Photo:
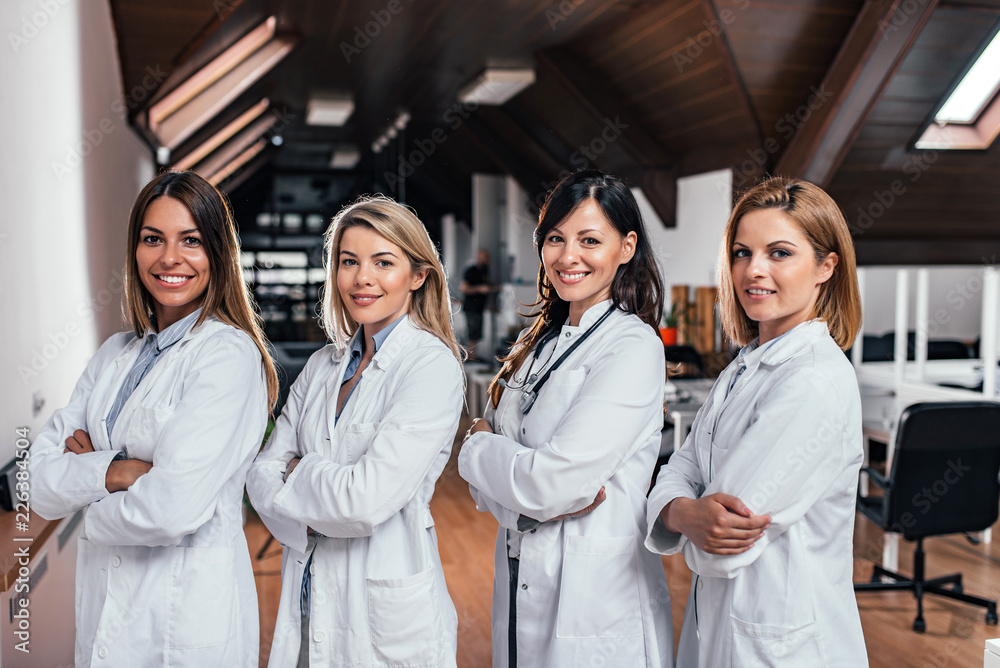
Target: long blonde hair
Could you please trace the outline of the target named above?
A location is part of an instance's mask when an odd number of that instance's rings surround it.
[[[795,222],[812,245],[816,262],[820,263],[831,253],[836,253],[839,259],[829,280],[823,283],[816,303],[814,316],[826,321],[833,338],[843,350],[852,345],[860,328],[862,316],[854,247],[845,218],[836,203],[825,191],[811,183],[796,179],[772,177],[746,191],[737,202],[728,220],[720,250],[718,277],[720,311],[723,329],[730,338],[739,345],[746,345],[758,336],[758,323],[750,319],[740,304],[732,278],[733,247],[739,223],[745,215],[757,210],[776,209]]]
[[[151,318],[155,310],[155,300],[145,287],[139,277],[136,254],[145,213],[152,202],[161,197],[169,197],[183,204],[190,213],[200,233],[201,241],[209,261],[209,280],[204,295],[201,314],[194,326],[198,326],[210,315],[248,334],[259,350],[268,388],[268,407],[273,410],[279,390],[275,366],[266,346],[260,319],[254,312],[250,293],[243,279],[240,261],[240,251],[233,219],[227,201],[218,190],[193,171],[162,173],[148,183],[139,194],[131,210],[128,225],[127,251],[125,271],[125,317],[139,338],[152,327]]]
[[[321,323],[331,341],[343,348],[359,327],[346,308],[337,286],[338,257],[344,231],[350,227],[361,226],[369,228],[388,241],[399,247],[407,255],[412,273],[427,270],[427,276],[422,285],[412,292],[408,314],[418,327],[436,336],[449,348],[459,362],[463,361],[464,351],[456,340],[451,322],[450,299],[445,271],[426,228],[411,209],[384,196],[371,196],[362,198],[341,210],[334,218],[325,238],[325,263],[326,277],[322,307]]]

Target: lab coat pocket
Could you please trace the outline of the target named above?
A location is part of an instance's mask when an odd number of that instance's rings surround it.
[[[530,411],[522,420],[522,432],[518,440],[530,447],[538,447],[549,441],[565,415],[573,405],[583,386],[587,373],[585,369],[557,369],[549,378],[538,394]]]
[[[363,423],[347,424],[340,438],[338,451],[334,460],[343,465],[355,465],[367,451],[377,431],[378,422]]]
[[[751,623],[732,617],[733,644],[730,665],[734,667],[747,668],[770,668],[778,666],[808,666],[812,668],[822,668],[827,665],[822,655],[817,625],[816,621],[794,627]]]
[[[440,637],[441,615],[437,592],[434,568],[429,568],[412,576],[390,579],[368,579],[370,627],[372,640],[374,665],[381,667],[408,666],[437,666],[441,658],[437,642]]]
[[[129,458],[151,461],[158,437],[165,423],[173,416],[175,406],[156,406],[154,407],[140,407],[135,410],[132,415],[125,433],[123,445]]]
[[[636,557],[636,537],[611,537],[567,536],[562,571],[556,629],[556,636],[560,638],[621,638],[641,636],[643,632]]]
[[[169,648],[178,650],[199,649],[224,645],[232,636],[235,629],[234,623],[236,592],[236,558],[233,547],[177,547],[173,562],[173,576],[170,591],[169,633]]]

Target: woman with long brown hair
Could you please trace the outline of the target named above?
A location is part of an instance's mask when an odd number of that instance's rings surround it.
[[[167,172],[153,179],[139,194],[129,218],[125,277],[125,313],[132,330],[114,335],[102,345],[79,380],[67,406],[55,412],[36,439],[30,452],[32,506],[43,518],[56,519],[87,509],[78,545],[75,665],[164,666],[258,666],[258,601],[242,525],[243,485],[266,428],[268,411],[277,397],[277,377],[241,274],[235,225],[222,194],[193,172]]]
[[[459,468],[481,510],[492,512],[498,522],[493,605],[493,664],[495,668],[600,665],[658,668],[672,665],[673,641],[668,588],[660,559],[641,547],[645,529],[645,495],[658,453],[663,416],[664,349],[656,331],[662,307],[662,291],[658,269],[636,201],[623,181],[593,169],[568,176],[551,191],[540,213],[535,239],[539,256],[538,302],[533,324],[522,333],[492,385],[486,416],[475,421],[459,455]]]

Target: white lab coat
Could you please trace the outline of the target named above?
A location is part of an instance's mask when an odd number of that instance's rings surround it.
[[[300,593],[307,553],[307,527],[321,534],[311,555],[310,666],[415,666],[452,667],[456,665],[457,615],[446,587],[429,505],[437,480],[449,458],[463,404],[462,368],[449,349],[435,336],[415,326],[408,317],[397,325],[375,354],[337,420],[336,402],[349,355],[330,344],[313,354],[292,387],[287,402],[266,446],[255,462],[246,481],[250,499],[272,534],[283,544],[282,591],[269,662],[270,668],[295,667],[300,648]],[[286,482],[282,479],[290,459],[302,458]]]
[[[267,419],[267,390],[259,351],[248,335],[211,317],[167,350],[125,403],[109,440],[105,420],[121,385],[138,356],[143,341],[128,332],[109,337],[89,363],[65,408],[56,411],[36,438],[30,451],[31,507],[46,519],[60,518],[87,508],[77,556],[75,665],[79,667],[226,666],[256,667],[259,653],[257,600],[252,568],[242,526],[243,487],[246,474],[263,437]],[[154,463],[126,492],[107,493],[104,476],[113,457],[123,448],[130,457]],[[76,429],[85,429],[92,439],[96,452],[80,455],[63,452],[64,440]]]
[[[852,554],[856,491],[863,450],[859,390],[853,367],[829,334],[826,322],[815,320],[803,323],[769,345],[745,353],[746,368],[727,397],[726,392],[741,362],[737,359],[720,375],[708,400],[698,414],[685,444],[661,470],[648,502],[649,549],[668,555],[681,550],[694,574],[678,651],[677,666],[711,668],[759,666],[798,668],[867,667],[866,651],[852,582],[853,558]],[[772,516],[771,526],[751,549],[738,555],[720,556],[701,552],[682,535],[666,531],[658,513],[675,497],[697,498],[719,492],[737,496],[756,514]]]
[[[658,453],[662,425],[663,343],[637,316],[616,311],[549,377],[527,417],[519,413],[520,390],[506,388],[496,410],[489,409],[486,416],[500,433],[477,432],[464,443],[459,458],[459,473],[468,481],[479,510],[492,512],[500,524],[496,546],[493,603],[493,666],[507,668],[509,595],[507,531],[517,532],[518,515],[545,520],[589,506],[604,485],[607,499],[589,515],[558,521],[547,521],[520,535],[519,577],[516,603],[518,668],[578,666],[672,667],[673,638],[668,587],[661,559],[642,547],[645,534],[645,496]],[[548,343],[531,373],[547,368],[609,308],[610,300],[589,308],[578,327],[563,326],[554,343]],[[522,386],[531,357],[512,377],[510,386]]]

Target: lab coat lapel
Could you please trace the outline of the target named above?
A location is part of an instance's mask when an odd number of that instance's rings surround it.
[[[353,341],[353,336],[344,351],[341,351],[339,359],[335,358],[338,353],[333,353],[333,372],[327,379],[326,385],[327,427],[327,437],[321,442],[328,451],[319,453],[328,458],[332,458],[337,439],[336,428],[341,420],[337,420],[336,414],[339,391],[347,364],[350,359],[350,346]],[[361,335],[357,332],[355,336]],[[346,417],[346,412],[342,417]]]
[[[96,429],[92,428],[89,434],[96,450],[108,450],[112,448],[111,441],[107,432],[107,416],[117,396],[118,391],[137,358],[142,345],[142,339],[134,338],[119,354],[115,359],[113,364],[108,365],[95,385],[92,396],[101,398],[92,404],[96,408],[96,412],[90,413],[88,424],[99,425]]]

